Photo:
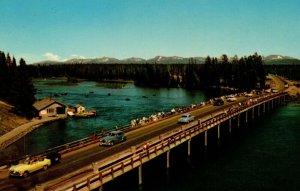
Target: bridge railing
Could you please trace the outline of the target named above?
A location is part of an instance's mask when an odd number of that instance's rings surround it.
[[[87,146],[91,144],[99,142],[99,139],[104,136],[111,131],[115,130],[119,130],[126,131],[128,130],[130,126],[128,125],[124,125],[126,126],[123,126],[112,129],[106,131],[104,130],[101,132],[88,137],[83,138],[78,140],[54,147],[41,152],[35,153],[30,155],[26,155],[16,159],[10,160],[11,159],[1,161],[0,163],[0,167],[1,166],[9,164],[12,164],[19,163],[17,162],[28,157],[43,156],[48,154],[49,153],[54,152],[58,152],[62,154]]]
[[[240,104],[235,105],[234,109],[225,111],[217,116],[212,116],[211,118],[201,121],[201,119],[190,124],[192,126],[186,125],[182,126],[170,132],[165,133],[147,142],[147,144],[143,143],[137,147],[138,149],[131,153],[121,159],[119,158],[104,165],[100,165],[96,166],[96,167],[99,172],[96,174],[91,174],[86,176],[83,180],[79,181],[73,180],[71,185],[67,185],[63,183],[57,184],[46,188],[46,190],[52,190],[60,188],[63,188],[63,190],[75,190],[87,187],[88,190],[97,188],[101,186],[110,179],[111,179],[143,164],[151,159],[151,156],[156,156],[163,153],[180,144],[188,140],[202,132],[224,121],[225,121],[234,116],[240,114],[240,112],[249,109],[262,103],[273,99],[287,93],[279,93],[273,94],[257,98],[256,101],[249,102],[245,101]]]

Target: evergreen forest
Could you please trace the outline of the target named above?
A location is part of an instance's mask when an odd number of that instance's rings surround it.
[[[179,87],[191,89],[199,89],[229,87],[248,91],[257,88],[263,88],[266,77],[266,73],[263,64],[262,56],[261,56],[256,53],[252,55],[239,58],[237,56],[231,59],[228,58],[225,54],[218,58],[207,56],[204,64],[198,64],[194,58],[190,58],[187,64],[161,64],[153,63],[149,64],[145,63],[141,64],[123,64],[62,64],[40,65],[30,65],[29,69],[32,77],[37,78],[62,77],[68,77],[68,79],[80,78],[85,79],[98,81],[111,80],[133,80],[137,86],[167,87]]]
[[[2,51],[0,51],[0,99],[1,99],[13,105],[14,107],[13,113],[14,112],[19,115],[23,116],[27,118],[32,118],[34,115],[33,104],[35,101],[35,91],[29,71],[25,61],[22,57],[19,61],[19,64],[17,65],[15,57],[11,57],[9,53],[6,54]]]

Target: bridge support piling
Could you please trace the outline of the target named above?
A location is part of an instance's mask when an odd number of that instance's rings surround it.
[[[99,183],[100,181],[99,191],[102,191],[103,189],[103,179],[102,172],[99,172]]]
[[[260,105],[258,105],[258,116],[260,116]]]
[[[218,129],[218,140],[220,140],[220,125],[219,123],[217,127]]]
[[[140,187],[142,184],[142,163],[138,168],[139,184]]]
[[[167,169],[169,169],[170,165],[170,151],[171,150],[167,151],[166,155],[167,153]]]
[[[252,108],[252,120],[254,120],[254,112],[255,108]]]
[[[204,134],[204,137],[205,141],[204,139],[205,143],[205,148],[207,148],[207,138],[208,140],[207,133],[207,129]]]
[[[237,124],[239,128],[240,124],[240,114],[238,114],[238,115],[237,121],[238,119],[237,123],[239,124]]]
[[[265,113],[265,109],[266,103],[264,101],[263,106],[263,113]]]
[[[191,152],[191,139],[189,139],[188,142],[188,156],[190,156]]]
[[[231,117],[229,120],[229,132],[230,134],[232,129],[231,128]]]
[[[274,100],[273,98],[271,101],[272,102],[271,104],[271,108],[273,111]]]
[[[248,123],[248,111],[246,111],[245,114],[246,115],[245,118],[246,123]]]

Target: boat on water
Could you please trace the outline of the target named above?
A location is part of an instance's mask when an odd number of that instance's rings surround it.
[[[87,111],[80,113],[73,113],[75,114],[71,117],[78,118],[87,118],[96,116],[96,111],[94,110],[89,110],[91,111]]]
[[[87,111],[84,109],[86,108],[80,105],[76,105],[75,109],[72,109],[67,112],[68,115],[75,118],[87,118],[96,116],[96,110],[91,110]]]

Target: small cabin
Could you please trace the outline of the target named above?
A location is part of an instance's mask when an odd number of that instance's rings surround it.
[[[33,106],[35,108],[36,112],[36,116],[40,117],[47,116],[52,116],[62,114],[66,114],[66,110],[67,106],[64,104],[51,98],[47,98],[40,100],[34,103]]]
[[[85,111],[85,107],[82,107],[84,106],[77,104],[79,105],[76,105],[75,109],[75,113],[79,113],[78,114],[86,112]]]

